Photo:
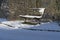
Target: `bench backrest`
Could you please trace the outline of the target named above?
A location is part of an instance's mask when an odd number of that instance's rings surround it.
[[[41,15],[41,17],[44,13],[45,8],[39,8],[39,11]]]

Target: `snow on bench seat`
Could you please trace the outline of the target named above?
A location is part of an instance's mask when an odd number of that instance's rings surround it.
[[[25,15],[19,15],[20,17],[31,18],[42,18],[42,16],[37,16]]]

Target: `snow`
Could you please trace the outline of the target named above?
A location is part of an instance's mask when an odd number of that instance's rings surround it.
[[[20,17],[31,18],[42,18],[43,13],[44,13],[45,8],[32,8],[32,9],[36,10],[40,10],[39,11],[41,15],[41,16],[37,16],[25,15],[19,15]]]
[[[24,21],[4,21],[6,22],[2,22],[2,24],[7,24],[13,26],[12,29],[16,29],[23,28],[28,28],[33,27],[33,25],[23,24],[21,23]]]
[[[0,18],[0,22],[4,21],[8,21],[4,18]]]
[[[4,27],[4,24],[7,24],[13,26],[12,29],[17,29],[26,28],[39,29],[46,29],[49,30],[47,29],[52,30],[60,30],[60,26],[57,26],[59,25],[55,22],[48,22],[35,25],[33,25],[23,24],[21,23],[25,21],[4,21],[6,22],[2,22],[2,23]],[[7,25],[5,25],[5,26],[6,26]],[[8,26],[8,28],[9,28],[9,27]],[[10,26],[10,28],[11,28],[11,27]]]
[[[43,15],[45,8],[39,8],[39,13],[40,11],[42,15]]]
[[[34,10],[39,10],[39,12],[43,15],[45,8],[30,8]]]
[[[42,18],[42,16],[37,16],[25,15],[18,15],[21,17],[32,18]]]
[[[21,30],[0,30],[0,40],[60,40],[60,33],[54,32],[45,32],[33,31],[24,30],[20,29]]]
[[[16,21],[18,20],[14,21],[8,21],[5,19],[0,19],[0,23],[1,21],[0,26],[0,40],[60,40],[60,32],[54,32],[40,31],[36,31],[21,29],[23,28],[27,28],[40,29],[48,29],[53,30],[51,29],[56,30],[60,30],[60,28],[56,22],[51,22],[43,23],[35,25],[22,24],[23,21],[18,21],[20,20]],[[4,24],[12,25],[14,27],[10,27]]]
[[[43,23],[36,25],[34,25],[36,26],[31,28],[35,29],[42,29],[53,30],[60,30],[60,26],[55,22],[46,22],[48,23]]]

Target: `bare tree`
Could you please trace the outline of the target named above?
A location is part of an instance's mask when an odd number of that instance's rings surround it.
[[[60,26],[60,0],[56,0],[56,5],[55,3],[56,9],[56,15],[59,26]]]

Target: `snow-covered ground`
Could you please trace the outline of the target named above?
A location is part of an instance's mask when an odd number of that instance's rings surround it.
[[[0,40],[60,40],[60,32],[52,32],[42,31],[38,31],[26,30],[22,28],[26,28],[39,29],[43,29],[56,30],[60,30],[60,28],[56,22],[51,22],[43,23],[35,25],[22,24],[23,21],[8,21],[5,19],[0,19],[0,23],[1,21],[0,26]],[[7,24],[12,26],[14,27],[10,27],[4,24]]]
[[[43,29],[56,30],[60,30],[60,26],[57,26],[59,25],[55,22],[48,22],[35,25],[33,25],[23,24],[21,23],[25,21],[21,21],[17,20],[19,21],[3,21],[1,22],[2,24],[0,24],[1,28],[7,27],[5,28],[17,29],[26,28],[39,29]],[[10,26],[6,26],[9,25],[13,26],[12,27],[8,27]],[[5,24],[6,24],[8,25],[3,25]],[[1,26],[5,26],[3,27]]]
[[[0,40],[60,40],[60,33],[56,32],[46,32],[34,31],[24,30],[22,29],[18,30],[14,29],[16,30],[0,30]]]
[[[60,33],[56,32],[46,32],[34,31],[24,30],[22,29],[18,30],[14,29],[16,30],[0,30],[0,40],[60,40]]]
[[[36,25],[34,25],[36,26],[31,28],[35,29],[42,29],[53,30],[60,30],[60,25],[59,27],[58,23],[54,22],[46,22],[48,23],[43,23]]]

